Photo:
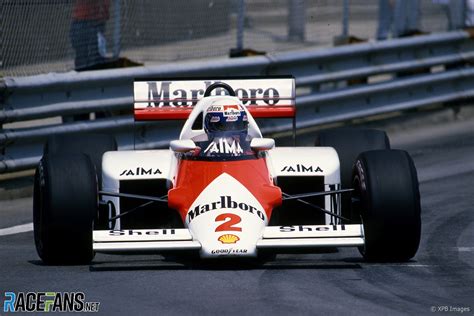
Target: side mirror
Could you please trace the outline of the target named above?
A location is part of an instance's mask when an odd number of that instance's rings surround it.
[[[189,140],[174,140],[170,142],[170,147],[174,152],[181,153],[185,153],[193,150],[196,149],[196,145],[193,141],[188,139]]]
[[[275,144],[275,143],[274,139],[268,138],[253,138],[250,144],[251,149],[258,152],[259,151],[265,151],[274,148]]]

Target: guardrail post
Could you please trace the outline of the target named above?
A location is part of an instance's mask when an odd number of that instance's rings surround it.
[[[350,6],[349,0],[344,0],[343,5],[342,25],[342,30],[341,37],[347,38],[347,37],[349,34],[349,4]]]
[[[466,9],[466,1],[463,1],[459,0],[457,1],[450,1],[448,7],[449,5],[448,14],[448,29],[451,30],[457,30],[461,29],[465,27]]]
[[[243,49],[243,39],[244,35],[245,19],[245,0],[239,0],[238,9],[237,27],[236,46],[237,51],[242,51]]]
[[[393,24],[392,37],[401,37],[411,35],[415,32],[419,31],[420,2],[419,0],[396,0],[395,5],[393,19]]]
[[[288,39],[291,41],[305,41],[305,13],[306,9],[305,0],[288,0]]]
[[[121,46],[121,0],[115,0],[114,3],[114,25],[113,42],[114,46],[113,51],[113,57],[114,59],[118,59],[120,54]]]

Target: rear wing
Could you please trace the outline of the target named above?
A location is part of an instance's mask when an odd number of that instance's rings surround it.
[[[194,106],[203,98],[205,90],[213,83],[222,82],[231,86],[240,100],[254,118],[294,118],[296,113],[295,102],[295,79],[291,77],[277,78],[245,78],[193,79],[186,80],[180,79],[164,79],[160,80],[146,79],[135,79],[134,84],[134,117],[136,121],[153,120],[183,120],[188,118]],[[211,92],[211,95],[223,95],[226,90],[219,88]]]

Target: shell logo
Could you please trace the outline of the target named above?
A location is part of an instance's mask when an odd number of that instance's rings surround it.
[[[224,244],[234,244],[241,239],[237,236],[232,234],[226,234],[219,237],[218,240],[219,241]]]

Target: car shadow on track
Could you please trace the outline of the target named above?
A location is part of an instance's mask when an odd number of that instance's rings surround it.
[[[361,269],[362,267],[359,263],[343,260],[336,261],[331,259],[331,261],[318,259],[284,259],[265,262],[261,262],[254,260],[195,260],[191,261],[179,260],[172,260],[167,258],[163,260],[128,260],[125,262],[119,260],[113,261],[93,262],[89,267],[90,272],[115,271],[154,270],[206,270],[210,271],[241,270],[280,270],[303,269],[313,269],[317,270],[332,269]]]

